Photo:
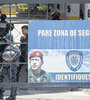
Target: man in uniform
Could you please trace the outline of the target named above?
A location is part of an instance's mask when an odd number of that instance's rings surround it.
[[[14,27],[14,25],[12,23],[11,25],[6,21],[5,20],[7,16],[5,14],[1,14],[0,19],[1,19],[0,22],[0,64],[1,62],[0,67],[0,81],[1,83],[3,79],[2,72],[2,65],[3,61],[2,57],[2,53],[7,45],[5,41],[5,38],[4,38],[6,35],[6,33],[7,35],[10,30],[12,31]],[[3,90],[4,89],[0,88],[0,99],[4,98],[3,97]]]
[[[14,28],[14,25],[12,23],[11,25],[6,21],[4,20],[8,17],[4,14],[1,14],[0,19],[1,19],[0,22],[0,63],[4,62],[3,61],[2,57],[2,53],[5,48],[7,44],[6,45],[5,38],[4,37],[8,34],[11,29],[11,32]],[[1,67],[1,63],[0,65]]]
[[[2,68],[3,66],[2,72],[2,76],[7,75],[8,75],[10,82],[17,82],[17,69],[19,66],[19,58],[21,54],[21,53],[17,44],[14,43],[13,39],[13,35],[11,34],[7,34],[5,37],[6,43],[8,43],[8,44],[4,50],[3,54],[2,55],[3,61]],[[17,88],[16,87],[12,87],[11,89],[11,93],[9,98],[6,98],[6,100],[16,100],[16,94]]]
[[[30,53],[29,59],[30,63],[30,69],[28,71],[28,81],[29,83],[36,82],[53,82],[52,76],[43,70],[42,71],[41,67],[43,63],[43,56],[42,52],[38,51],[32,51],[34,52]]]
[[[5,36],[7,36],[5,35],[9,33],[9,30],[13,31],[12,30],[14,29],[14,25],[9,23],[6,21],[4,20],[8,17],[4,14],[1,14],[1,15],[0,19],[1,17],[0,25],[0,39],[1,39]]]
[[[8,34],[10,30],[12,31],[14,29],[14,25],[12,23],[10,27],[10,24],[7,21],[4,20],[8,17],[5,14],[1,14],[0,18],[1,20],[0,20],[0,62],[2,62],[2,57],[1,57],[2,53],[5,47],[6,47],[5,40],[4,38],[6,36],[6,34]],[[11,27],[11,28],[10,28]]]

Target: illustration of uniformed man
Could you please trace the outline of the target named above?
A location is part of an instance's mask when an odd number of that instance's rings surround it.
[[[40,83],[47,82],[53,82],[53,80],[52,76],[43,70],[42,71],[41,67],[44,61],[43,60],[43,53],[39,51],[32,51],[34,52],[30,53],[29,58],[30,65],[30,69],[28,71],[28,81],[29,83],[36,82],[34,83],[42,82]]]

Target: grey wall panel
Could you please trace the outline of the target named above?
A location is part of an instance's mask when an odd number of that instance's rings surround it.
[[[0,4],[8,4],[21,3],[28,3],[32,4],[41,3],[47,3],[45,4],[52,3],[50,4],[54,3],[52,4],[63,3],[90,3],[90,0],[0,0]]]

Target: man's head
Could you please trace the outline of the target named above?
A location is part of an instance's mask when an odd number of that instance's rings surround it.
[[[1,14],[1,18],[0,16],[1,20],[5,20],[7,16],[5,14]]]
[[[52,20],[60,20],[60,13],[56,11],[52,14]]]
[[[39,70],[40,72],[41,68],[41,67],[43,63],[43,56],[42,52],[38,51],[32,51],[34,52],[30,53],[29,60],[30,58],[30,66],[32,70]]]
[[[7,43],[8,43],[12,41],[13,41],[13,35],[9,33],[5,36],[5,39]]]
[[[28,33],[28,27],[29,26],[25,25],[21,27],[23,35],[27,35]]]

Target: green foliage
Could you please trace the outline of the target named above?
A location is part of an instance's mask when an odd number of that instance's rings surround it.
[[[41,11],[46,11],[47,5],[43,4],[39,4],[39,6],[37,6],[38,10]]]
[[[29,8],[27,7],[26,7],[22,4],[17,6],[19,7],[18,8],[23,11],[24,11]]]

